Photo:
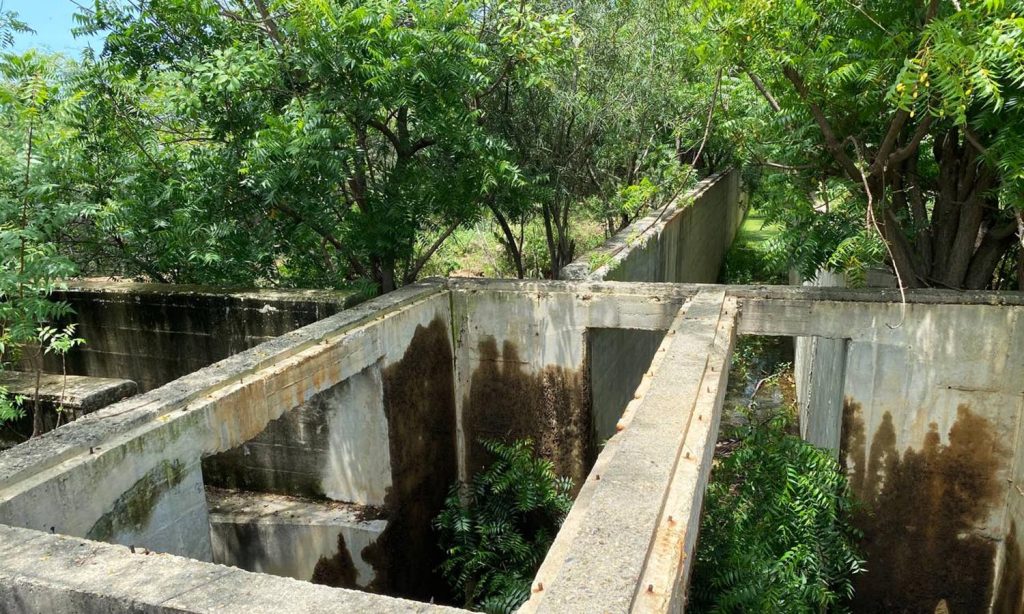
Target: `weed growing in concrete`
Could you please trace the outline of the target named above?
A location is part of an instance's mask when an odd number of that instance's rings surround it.
[[[514,612],[529,596],[531,582],[572,503],[570,479],[556,476],[551,462],[535,457],[531,440],[521,440],[507,444],[494,441],[482,441],[483,446],[494,456],[494,461],[468,484],[454,484],[442,511],[434,521],[446,558],[440,569],[456,593],[463,597],[463,606],[490,613]]]

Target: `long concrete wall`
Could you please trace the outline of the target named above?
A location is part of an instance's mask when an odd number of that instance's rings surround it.
[[[720,172],[701,181],[664,210],[653,213],[631,224],[598,248],[583,255],[561,271],[560,278],[570,280],[643,282],[716,283],[725,256],[743,219],[744,211],[739,172],[733,169]],[[594,440],[600,445],[614,434],[614,427],[633,394],[662,339],[664,331],[628,331],[609,329],[591,329],[587,337],[590,374]]]
[[[96,281],[77,281],[68,290],[56,292],[53,298],[66,301],[75,311],[68,319],[78,324],[77,335],[88,342],[69,353],[66,363],[69,374],[134,380],[144,392],[283,334],[338,312],[362,300],[356,293],[324,290],[257,290],[245,291],[203,286]],[[62,368],[56,357],[50,357],[45,367],[51,372],[60,373]]]

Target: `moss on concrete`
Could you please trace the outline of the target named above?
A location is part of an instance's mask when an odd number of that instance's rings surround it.
[[[140,531],[148,524],[159,498],[182,482],[187,474],[187,467],[180,459],[162,461],[147,473],[116,500],[111,510],[100,517],[87,534],[86,538],[101,541],[110,541],[116,536],[127,531]]]

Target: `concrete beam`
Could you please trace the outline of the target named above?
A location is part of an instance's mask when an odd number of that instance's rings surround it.
[[[725,306],[725,292],[704,291],[695,296],[686,312],[669,329],[665,354],[649,388],[623,431],[616,435],[615,453],[601,473],[592,472],[587,480],[600,482],[589,498],[586,512],[568,549],[555,549],[555,555],[565,554],[561,564],[544,564],[554,574],[554,578],[538,578],[533,595],[537,612],[625,612],[632,606],[639,581],[644,571],[651,543],[664,509],[668,488],[684,450],[686,437],[699,393],[709,372],[720,378],[727,367],[722,354],[712,352],[718,336],[727,334],[730,340],[725,347],[731,347],[732,324],[737,314]]]
[[[133,553],[125,547],[0,525],[0,610],[6,614],[50,614],[56,612],[73,612],[77,614],[108,614],[112,612],[138,612],[148,614],[333,614],[339,612],[371,612],[383,614],[415,613],[436,614],[466,612],[462,610],[356,591],[316,585],[292,579],[261,574],[165,554],[151,553],[138,549]]]

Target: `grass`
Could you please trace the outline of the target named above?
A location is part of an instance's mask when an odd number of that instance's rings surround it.
[[[780,228],[767,222],[763,214],[752,207],[748,212],[737,233],[736,237],[725,258],[720,279],[722,283],[743,284],[785,284],[787,280],[787,273],[778,263],[771,253],[773,239],[779,234]]]

